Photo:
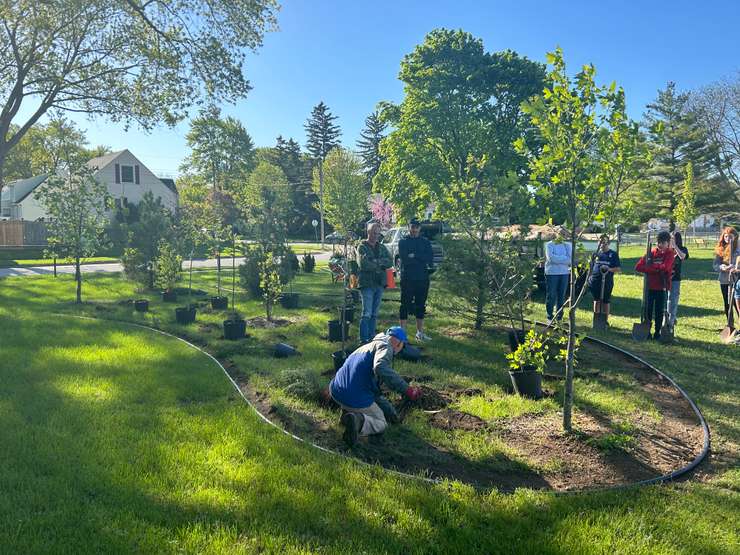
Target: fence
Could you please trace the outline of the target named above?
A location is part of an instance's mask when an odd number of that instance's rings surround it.
[[[715,244],[719,237],[719,232],[715,231],[703,232],[694,232],[688,231],[683,233],[683,239],[685,244],[692,244],[699,248],[710,248]],[[625,233],[621,235],[620,245],[645,245],[647,233]],[[653,242],[655,242],[655,235],[653,232]]]
[[[33,246],[45,246],[47,243],[47,231],[44,222],[16,221],[0,221],[0,246],[12,247]]]

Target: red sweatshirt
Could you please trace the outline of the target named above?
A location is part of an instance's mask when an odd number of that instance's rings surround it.
[[[647,263],[644,255],[637,263],[635,269],[638,272],[647,274],[648,282],[648,288],[651,290],[671,290],[671,277],[675,255],[673,249],[669,248],[665,250],[661,250],[656,247],[651,250],[651,258],[650,263]]]

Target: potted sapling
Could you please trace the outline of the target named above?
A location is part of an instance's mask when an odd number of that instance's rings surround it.
[[[154,261],[153,266],[155,278],[155,284],[162,292],[163,302],[170,302],[176,301],[177,297],[175,290],[175,285],[180,280],[181,265],[182,261],[180,256],[176,253],[172,245],[164,239],[159,244],[158,253],[157,257]]]
[[[239,314],[236,309],[235,298],[236,268],[235,264],[236,252],[236,231],[232,231],[232,279],[231,302],[232,312],[231,317],[223,321],[224,339],[229,340],[237,340],[245,337],[246,331],[246,322]]]
[[[519,395],[536,399],[542,399],[541,379],[546,363],[546,353],[547,347],[544,337],[532,328],[527,334],[524,339],[513,352],[506,355],[509,362],[510,370],[509,372],[514,390]]]
[[[289,292],[281,293],[279,300],[282,307],[286,309],[296,309],[299,305],[299,294],[292,291],[292,282],[300,266],[297,257],[292,251],[288,250],[281,259],[280,266],[280,280],[283,285],[289,285]]]
[[[216,274],[217,280],[217,295],[210,298],[211,306],[213,310],[224,310],[228,308],[228,297],[222,294],[221,279],[221,256],[222,238],[223,234],[220,229],[215,228],[211,229],[203,228],[202,231],[205,237],[209,239],[211,250],[217,261],[217,270]]]
[[[191,250],[189,260],[189,273],[188,296],[188,304],[183,307],[179,307],[175,309],[176,319],[179,324],[187,325],[194,322],[196,318],[196,305],[192,303],[192,279],[193,257],[193,250]]]

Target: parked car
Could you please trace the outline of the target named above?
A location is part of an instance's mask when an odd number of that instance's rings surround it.
[[[444,258],[444,252],[440,243],[434,240],[442,233],[448,233],[451,231],[448,225],[442,222],[432,222],[426,221],[421,223],[421,235],[430,240],[432,246],[433,256],[433,269],[438,268]],[[400,240],[409,235],[408,227],[394,227],[384,234],[383,243],[388,248],[397,273],[400,269],[400,257],[398,247]]]

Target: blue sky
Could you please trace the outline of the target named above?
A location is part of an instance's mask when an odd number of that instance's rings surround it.
[[[339,118],[345,146],[353,147],[366,117],[380,100],[401,101],[403,88],[397,78],[400,60],[435,27],[461,28],[482,39],[488,51],[512,49],[535,60],[544,61],[545,53],[560,44],[569,66],[574,72],[584,63],[595,63],[598,82],[616,81],[625,88],[630,116],[640,118],[646,105],[669,80],[676,81],[680,90],[695,88],[740,70],[740,1],[593,1],[456,1],[418,0],[374,1],[284,0],[278,16],[280,30],[266,36],[262,50],[248,57],[245,71],[254,88],[249,95],[235,106],[224,106],[224,111],[242,121],[258,146],[272,146],[278,134],[305,142],[303,125],[312,107],[322,99]],[[92,144],[105,144],[116,150],[128,148],[158,175],[175,175],[187,149],[184,138],[188,128],[187,121],[173,129],[161,128],[149,134],[76,116]]]

